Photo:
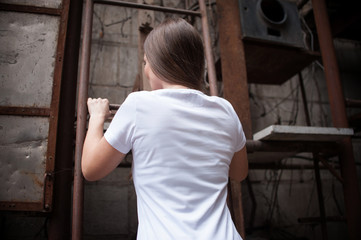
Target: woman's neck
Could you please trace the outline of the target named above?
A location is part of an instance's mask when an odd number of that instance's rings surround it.
[[[163,82],[162,87],[164,89],[187,89],[190,88],[182,85],[174,84],[173,84],[165,82]]]

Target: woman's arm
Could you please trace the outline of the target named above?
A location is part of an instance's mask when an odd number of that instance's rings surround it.
[[[89,181],[95,181],[101,179],[107,175],[117,167],[120,162],[124,159],[125,155],[114,148],[107,142],[103,135],[103,128],[104,122],[110,115],[109,107],[109,103],[107,99],[92,99],[88,98],[88,108],[90,116],[87,134],[84,142],[82,156],[82,171],[85,178]]]
[[[248,173],[248,167],[247,154],[246,147],[243,147],[240,151],[236,152],[233,157],[230,165],[229,176],[232,180],[241,181],[245,179],[247,177]]]

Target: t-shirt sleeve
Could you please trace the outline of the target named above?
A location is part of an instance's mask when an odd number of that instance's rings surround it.
[[[237,129],[236,134],[237,132],[236,141],[235,152],[237,152],[239,151],[245,146],[246,142],[246,138],[243,130],[242,125],[237,115],[236,116],[236,123]]]
[[[118,110],[108,128],[104,135],[105,138],[109,144],[119,151],[125,154],[129,152],[132,148],[133,138],[135,127],[136,105],[136,99],[134,94],[130,94],[126,99]]]
[[[243,128],[238,116],[233,107],[229,104],[231,107],[231,113],[235,123],[235,132],[234,130],[235,136],[234,135],[235,141],[235,152],[237,152],[239,151],[245,146],[246,142],[246,138],[244,133]]]

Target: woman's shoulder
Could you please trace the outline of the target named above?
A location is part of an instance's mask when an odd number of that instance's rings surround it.
[[[148,95],[150,94],[150,91],[136,91],[129,93],[129,94],[127,98],[135,98]]]
[[[150,91],[134,91],[136,92],[132,92],[126,97],[126,101],[139,101],[139,99],[143,99],[149,97],[150,97],[151,94]]]

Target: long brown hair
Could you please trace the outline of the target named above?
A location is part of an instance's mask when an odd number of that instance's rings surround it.
[[[165,82],[182,85],[194,89],[200,89],[202,80],[204,75],[204,69],[205,65],[203,44],[200,35],[194,27],[181,18],[168,18],[150,32],[144,44],[144,49],[146,57],[151,68],[155,75]]]

